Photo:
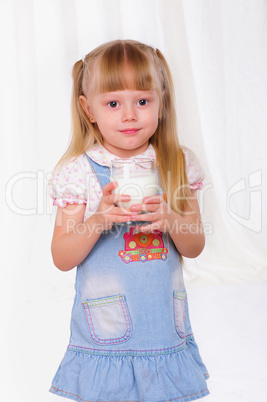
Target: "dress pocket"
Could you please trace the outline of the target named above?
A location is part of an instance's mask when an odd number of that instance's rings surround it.
[[[185,291],[174,291],[173,295],[174,303],[174,311],[175,323],[176,331],[181,338],[186,338],[185,320],[186,304],[186,300],[187,296]]]
[[[126,301],[125,296],[121,295],[115,295],[102,298],[88,300],[82,303],[85,313],[91,337],[94,342],[101,345],[108,344],[118,344],[127,341],[131,335],[131,323]]]

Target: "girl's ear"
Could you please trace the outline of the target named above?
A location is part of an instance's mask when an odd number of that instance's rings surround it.
[[[82,95],[79,97],[79,101],[82,108],[86,114],[88,116],[91,123],[95,123],[96,121],[91,111],[88,100],[84,95]]]

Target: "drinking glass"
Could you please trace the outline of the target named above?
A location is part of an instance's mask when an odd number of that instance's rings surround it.
[[[128,195],[131,197],[130,201],[124,202],[119,202],[115,203],[121,208],[130,209],[132,205],[138,204],[142,204],[144,197],[153,196],[157,194],[157,174],[155,166],[155,160],[147,158],[133,158],[129,159],[116,159],[112,161],[111,170],[111,181],[117,182],[118,186],[113,191],[113,193],[123,195]],[[136,222],[128,222],[131,224],[136,224]],[[148,222],[141,222],[144,224]],[[140,213],[146,213],[144,211]]]

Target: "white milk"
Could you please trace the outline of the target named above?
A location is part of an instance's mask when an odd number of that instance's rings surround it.
[[[112,192],[115,194],[130,195],[132,199],[128,202],[119,202],[116,204],[120,207],[129,209],[133,205],[138,204],[142,204],[144,197],[153,196],[157,194],[157,176],[156,172],[146,174],[138,172],[134,173],[131,173],[130,177],[126,178],[122,176],[117,176],[113,180],[111,177],[111,181],[115,181],[118,183],[118,187]]]

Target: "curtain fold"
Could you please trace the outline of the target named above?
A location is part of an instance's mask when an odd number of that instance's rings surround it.
[[[266,137],[265,133],[266,127],[267,82],[266,69],[266,15],[267,7],[266,2],[259,1],[256,8],[255,3],[242,1],[235,2],[225,1],[205,2],[183,1],[184,15],[200,120],[202,142],[201,147],[204,165],[208,181],[212,186],[208,188],[204,197],[204,218],[213,223],[212,235],[207,237],[208,245],[213,252],[209,255],[207,250],[198,260],[198,268],[213,272],[216,265],[216,273],[212,276],[215,281],[218,272],[218,282],[266,280],[266,214],[264,208],[266,201]]]

